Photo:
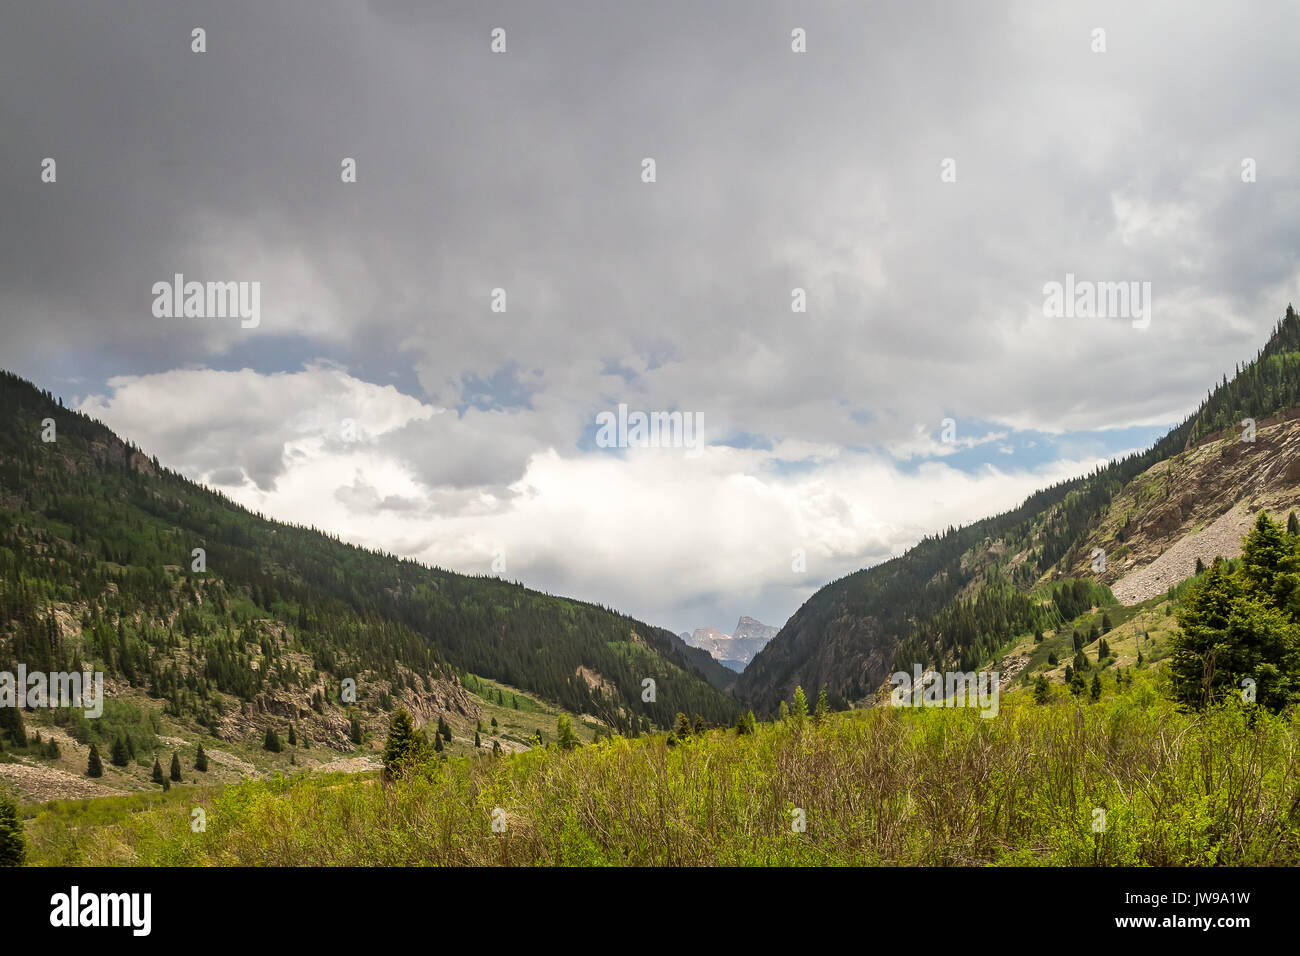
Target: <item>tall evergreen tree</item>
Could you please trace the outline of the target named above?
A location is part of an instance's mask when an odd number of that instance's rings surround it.
[[[385,778],[392,780],[401,775],[405,766],[420,755],[414,724],[409,712],[403,708],[399,708],[390,719],[383,760]]]
[[[199,743],[194,764],[194,769],[200,772],[207,772],[208,768],[208,762],[206,753],[201,742]]]
[[[1050,698],[1051,691],[1049,682],[1046,676],[1040,673],[1035,680],[1034,689],[1034,695],[1035,701],[1039,704],[1046,704]]]
[[[15,802],[5,794],[0,793],[0,867],[16,867],[24,864],[26,853],[26,845],[23,827]]]
[[[801,719],[807,717],[808,711],[806,696],[801,685],[797,685],[795,691],[791,711],[791,715],[797,719]]]
[[[174,782],[182,782],[182,773],[178,753],[174,750],[170,768],[170,780]]]
[[[90,749],[86,774],[90,778],[98,778],[103,776],[103,767],[101,758],[96,744],[92,742]]]
[[[580,741],[573,728],[571,719],[568,714],[560,713],[557,719],[557,745],[564,750],[571,750],[580,746]]]

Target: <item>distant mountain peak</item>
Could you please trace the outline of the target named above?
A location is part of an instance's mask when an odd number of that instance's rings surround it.
[[[704,650],[720,663],[734,671],[741,672],[748,663],[778,632],[779,628],[768,626],[752,617],[741,615],[733,633],[727,634],[711,626],[697,628],[691,634],[683,633],[681,637],[689,646]]]

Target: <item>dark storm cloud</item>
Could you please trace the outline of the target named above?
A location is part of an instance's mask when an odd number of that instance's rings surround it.
[[[1300,9],[1283,4],[972,4],[232,2],[18,4],[0,19],[0,363],[111,412],[194,471],[272,489],[288,467],[290,391],[258,404],[232,388],[199,419],[175,406],[215,399],[158,390],[191,387],[182,367],[291,373],[322,357],[379,386],[395,382],[428,412],[376,433],[375,452],[397,457],[439,502],[507,501],[537,454],[576,455],[595,413],[618,402],[703,412],[711,435],[854,449],[906,442],[944,417],[1052,431],[1168,422],[1189,411],[1209,383],[1253,353],[1299,287],[1300,133],[1294,122],[1294,60]],[[1088,279],[1151,281],[1156,298],[1151,328],[1042,317],[1043,286],[1071,272]],[[190,279],[260,281],[262,323],[153,317],[151,286],[180,272]],[[344,479],[329,498],[356,509],[407,506],[410,496]],[[300,405],[323,394],[346,412],[337,381],[294,377]],[[886,534],[837,553],[848,563],[900,540]],[[58,160],[58,184],[39,182],[43,157]],[[342,158],[358,160],[358,183],[339,182]],[[808,313],[791,313],[791,288],[807,290]],[[792,28],[807,30],[808,53],[790,52]],[[506,28],[508,52],[489,51],[492,28]],[[642,158],[657,160],[658,182],[639,181]],[[192,28],[207,30],[207,53],[190,52]],[[1242,183],[1240,162],[1257,160],[1258,182]],[[940,182],[940,163],[955,158],[957,182]],[[507,290],[507,312],[489,309],[494,288]],[[1095,27],[1106,29],[1106,53],[1089,49]],[[108,378],[133,378],[115,398]]]

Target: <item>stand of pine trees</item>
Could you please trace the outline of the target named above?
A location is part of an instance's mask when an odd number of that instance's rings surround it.
[[[1179,631],[1171,640],[1173,652],[1170,662],[1175,697],[1189,707],[1203,709],[1226,695],[1239,695],[1275,712],[1300,699],[1300,538],[1288,532],[1261,510],[1251,531],[1245,536],[1240,564],[1234,571],[1222,560],[1214,561],[1199,584],[1187,593],[1178,612]]]

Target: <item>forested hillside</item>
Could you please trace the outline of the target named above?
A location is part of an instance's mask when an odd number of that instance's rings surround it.
[[[466,576],[352,546],[322,532],[267,520],[176,474],[108,430],[14,375],[0,374],[0,670],[24,662],[29,669],[68,670],[84,666],[106,671],[111,686],[146,689],[173,713],[213,729],[232,707],[245,710],[258,694],[289,689],[305,692],[320,713],[340,706],[339,681],[358,678],[360,704],[388,709],[395,695],[471,673],[529,691],[573,712],[592,714],[613,729],[634,733],[670,724],[679,710],[724,724],[735,714],[734,702],[722,691],[736,676],[671,633],[599,606],[544,594],[493,578]],[[643,680],[656,681],[654,700],[643,700]],[[206,569],[195,570],[195,549],[202,549]]]
[[[1035,586],[1059,570],[1079,564],[1081,545],[1115,496],[1133,479],[1154,465],[1223,430],[1238,428],[1244,418],[1260,419],[1300,404],[1300,319],[1290,305],[1262,350],[1231,379],[1211,390],[1196,411],[1148,450],[1116,461],[1087,475],[1039,491],[1014,510],[927,538],[897,558],[841,578],[815,593],[743,672],[736,691],[742,699],[769,714],[799,686],[826,689],[832,702],[841,703],[870,694],[901,660],[909,669],[913,661],[960,664],[964,669],[989,659],[994,649],[1019,634],[1053,624],[1052,609],[1028,597]]]

